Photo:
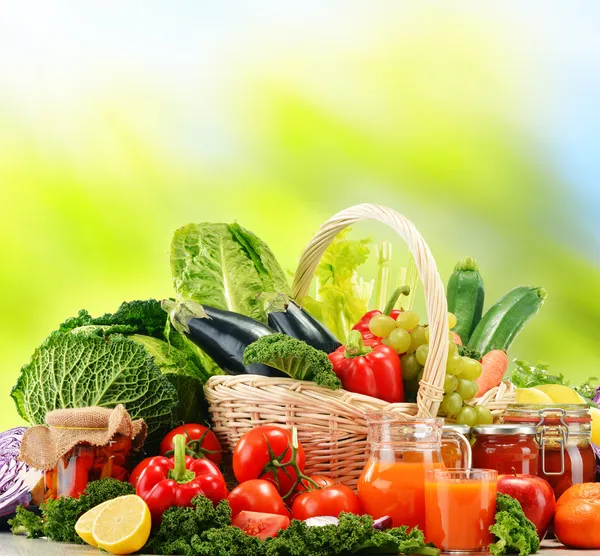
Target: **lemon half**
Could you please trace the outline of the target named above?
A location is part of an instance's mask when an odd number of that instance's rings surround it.
[[[151,533],[151,517],[149,509],[143,499],[136,495],[126,495],[114,499],[105,505],[98,514],[92,525],[92,535],[98,547],[113,554],[129,554],[139,551],[146,543]]]

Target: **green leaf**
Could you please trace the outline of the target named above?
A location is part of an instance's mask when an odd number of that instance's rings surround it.
[[[289,288],[283,271],[276,261],[274,255],[260,239],[237,224],[187,224],[175,232],[171,247],[171,268],[175,289],[180,297],[214,307],[239,313],[266,323],[266,315],[259,295],[266,292],[279,291],[289,294]]]
[[[357,267],[365,263],[369,255],[370,239],[354,240],[345,239],[349,230],[346,229],[339,234],[326,250],[316,270],[317,286],[317,299],[308,296],[302,301],[303,307],[326,326],[344,343],[348,332],[367,311],[371,288],[367,288],[358,281],[356,271]]]
[[[22,368],[18,381],[11,393],[21,416],[32,424],[44,424],[46,412],[60,408],[73,408],[93,406],[112,407],[122,403],[134,419],[143,418],[148,425],[149,434],[172,424],[172,409],[178,402],[177,392],[141,344],[119,335],[111,336],[107,339],[93,335],[64,333],[54,333],[34,353],[30,362]]]

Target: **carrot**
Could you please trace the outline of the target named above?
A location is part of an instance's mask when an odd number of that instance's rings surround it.
[[[491,389],[499,385],[506,372],[508,365],[508,357],[506,352],[502,350],[491,350],[482,357],[481,362],[483,369],[481,376],[477,380],[478,387],[477,397],[481,396]]]
[[[460,337],[457,333],[452,331],[453,339],[454,343],[458,345],[463,345],[462,341]]]

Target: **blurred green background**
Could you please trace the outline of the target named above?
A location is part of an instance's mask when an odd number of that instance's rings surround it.
[[[600,15],[598,4],[592,1],[548,9],[544,3],[491,2],[415,3],[377,1],[287,2],[48,2],[8,1],[0,6],[0,217],[1,273],[0,390],[6,393],[0,424],[5,427],[20,422],[8,394],[20,369],[43,338],[63,320],[84,307],[96,314],[114,310],[122,300],[171,295],[168,253],[172,231],[189,221],[238,221],[267,241],[286,269],[293,270],[301,250],[324,220],[339,210],[362,201],[385,204],[409,216],[429,242],[445,282],[457,260],[468,253],[479,261],[486,282],[489,303],[517,284],[542,285],[548,290],[547,303],[514,345],[510,356],[546,362],[575,381],[600,374],[600,238],[597,151],[600,45],[594,25]],[[391,232],[381,226],[358,225],[353,234],[391,240]],[[395,239],[396,265],[406,262],[407,250]],[[371,264],[364,277],[374,277]]]

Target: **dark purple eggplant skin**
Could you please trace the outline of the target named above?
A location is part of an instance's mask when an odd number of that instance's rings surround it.
[[[271,328],[278,332],[286,334],[294,338],[304,341],[309,345],[326,353],[330,353],[339,348],[342,344],[327,328],[304,309],[291,300],[284,311],[273,311],[268,314],[268,323]]]
[[[261,364],[252,364],[247,366],[243,364],[243,355],[246,347],[261,337],[276,333],[271,328],[249,317],[240,314],[203,305],[206,314],[206,318],[190,318],[188,322],[189,332],[185,335],[214,360],[216,364],[228,374],[232,375],[251,374],[272,377],[286,377],[287,375],[271,367]]]

